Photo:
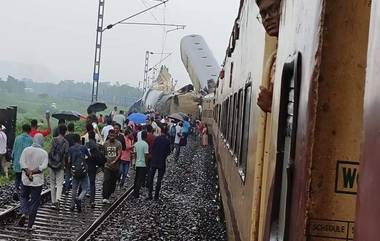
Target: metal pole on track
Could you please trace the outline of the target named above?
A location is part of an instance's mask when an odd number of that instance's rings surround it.
[[[104,8],[105,0],[99,0],[98,16],[97,23],[96,37],[95,50],[94,66],[93,73],[93,82],[91,100],[92,103],[98,100],[98,92],[100,73],[100,65],[102,45],[103,26],[104,20]]]

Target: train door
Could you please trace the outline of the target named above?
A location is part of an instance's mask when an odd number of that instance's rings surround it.
[[[269,241],[288,241],[288,230],[290,210],[290,198],[291,198],[293,174],[295,155],[297,128],[297,122],[299,97],[301,69],[301,53],[296,53],[283,65],[282,74],[278,128],[278,130],[276,164],[274,180],[271,190],[271,198],[270,203],[272,203],[270,218],[270,237]]]

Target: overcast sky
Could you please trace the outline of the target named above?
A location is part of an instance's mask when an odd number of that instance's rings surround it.
[[[81,81],[91,81],[93,68],[95,33],[97,14],[98,0],[3,0],[0,17],[0,26],[1,30],[0,43],[0,67],[17,63],[18,69],[13,71],[17,73],[3,73],[10,68],[0,69],[0,74],[12,74],[19,78],[39,78],[39,81],[50,79],[57,81],[64,79],[71,79]],[[204,38],[220,64],[223,60],[233,22],[237,15],[239,0],[170,0],[165,6],[132,19],[136,22],[163,22],[164,16],[166,23],[186,24],[185,30],[171,32],[166,35],[165,52],[173,52],[172,56],[165,62],[174,78],[179,80],[179,86],[188,83],[189,78],[180,58],[180,41],[183,36],[191,34],[201,34]],[[162,27],[120,25],[104,33],[101,72],[101,81],[108,81],[124,83],[129,83],[136,86],[143,77],[145,51],[161,52],[163,43],[164,31]],[[153,0],[106,0],[105,17],[105,25],[115,22],[157,3]],[[39,70],[34,72],[43,72],[44,76],[40,77],[36,74],[19,70],[32,64]],[[160,56],[151,57],[150,67],[159,61]],[[19,76],[21,75],[35,75],[33,76]]]

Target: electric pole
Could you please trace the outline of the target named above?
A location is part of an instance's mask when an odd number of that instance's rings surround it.
[[[105,0],[99,0],[98,16],[97,23],[96,39],[95,56],[94,65],[93,76],[93,80],[92,93],[91,102],[94,102],[98,100],[98,89],[100,73],[100,62],[101,58],[102,40],[103,29],[104,15],[104,6]]]
[[[149,60],[150,52],[148,51],[146,51],[145,58],[144,74],[143,87],[143,92],[144,94],[147,89],[149,85],[149,80],[148,76],[149,68]]]

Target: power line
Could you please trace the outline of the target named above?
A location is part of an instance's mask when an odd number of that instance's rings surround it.
[[[113,28],[115,26],[132,18],[148,11],[159,6],[164,4],[170,0],[166,0],[162,2],[146,9],[139,12],[130,16],[119,21],[113,24],[108,25],[105,29],[102,30],[105,31],[105,30]]]

